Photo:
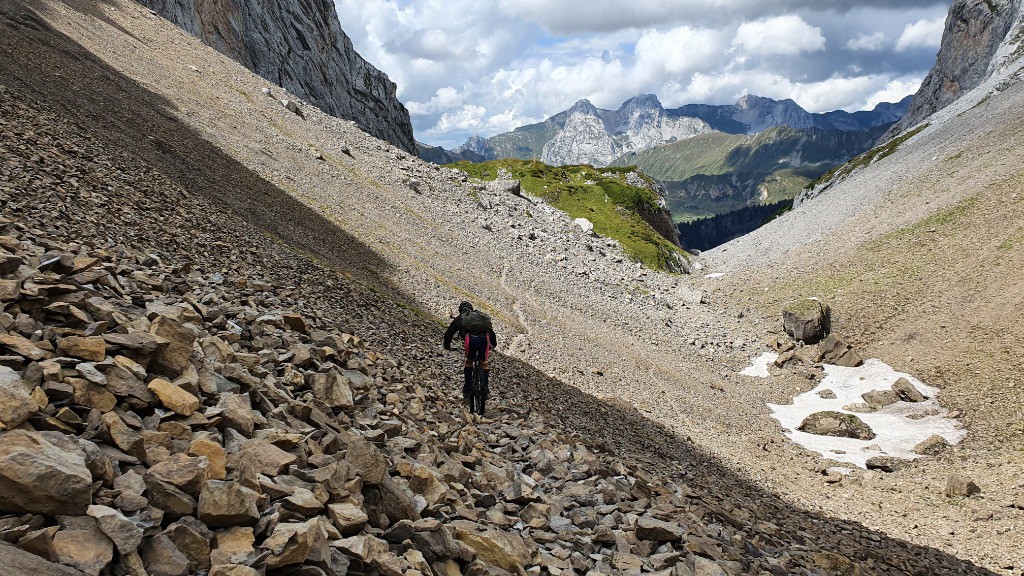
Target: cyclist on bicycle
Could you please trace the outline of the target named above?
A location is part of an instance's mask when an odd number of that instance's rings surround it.
[[[473,367],[476,361],[480,361],[482,369],[480,388],[483,400],[487,399],[489,391],[488,384],[490,366],[489,361],[490,352],[496,345],[496,336],[491,325],[490,318],[484,313],[474,309],[471,303],[463,301],[459,306],[459,315],[452,320],[444,336],[443,346],[445,350],[451,350],[451,343],[457,332],[463,341],[465,354],[464,382],[463,395],[470,403],[471,412],[473,411],[472,394]],[[482,402],[479,414],[483,413]]]

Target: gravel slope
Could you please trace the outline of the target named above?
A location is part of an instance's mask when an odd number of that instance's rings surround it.
[[[82,14],[63,3],[32,2],[42,17],[128,80],[147,100],[117,102],[90,76],[75,77],[76,91],[56,90],[56,77],[24,76],[35,54],[7,61],[4,83],[27,87],[72,117],[170,175],[190,193],[224,204],[268,234],[285,240],[337,270],[363,294],[374,293],[375,305],[403,312],[384,323],[342,294],[336,295],[340,320],[355,323],[392,354],[411,357],[435,374],[455,374],[455,357],[442,355],[430,338],[440,339],[441,320],[461,298],[480,302],[498,320],[503,353],[495,373],[498,401],[548,412],[572,429],[657,466],[682,465],[716,496],[742,491],[764,503],[766,512],[809,510],[802,529],[821,523],[826,533],[841,534],[850,521],[1008,573],[1024,565],[1020,511],[1005,507],[1019,492],[1008,445],[976,442],[942,459],[923,461],[895,474],[861,473],[836,485],[827,485],[821,472],[830,465],[787,443],[769,416],[764,401],[781,402],[808,387],[807,380],[757,381],[735,375],[763,348],[760,343],[777,325],[777,304],[804,294],[790,282],[801,268],[820,273],[838,261],[852,271],[873,261],[851,259],[840,246],[823,252],[812,246],[772,267],[739,272],[786,247],[800,246],[808,234],[794,234],[769,250],[759,251],[766,235],[724,248],[740,258],[709,256],[712,268],[732,272],[722,280],[659,275],[622,262],[620,252],[602,239],[582,237],[558,212],[527,200],[468,189],[457,174],[430,166],[306,105],[301,119],[261,92],[268,87],[277,99],[290,97],[133,4],[113,2],[96,5],[97,15]],[[920,359],[938,334],[926,324],[896,323],[863,303],[878,294],[864,288],[853,297],[837,299],[838,326],[873,354],[892,362],[911,356]],[[812,208],[815,222],[841,208],[851,190],[869,187],[875,196],[915,190],[905,173],[928,181],[927,157],[952,158],[957,137],[935,139],[933,151],[912,146],[885,161],[907,163],[848,187],[834,208]],[[973,473],[986,492],[967,503],[944,500],[940,489],[950,471],[964,467]],[[898,227],[891,214],[854,221],[841,237],[870,239]],[[927,336],[879,347],[870,336],[890,332],[898,325]],[[415,331],[395,332],[408,307],[426,317]],[[979,354],[997,346],[992,337],[960,341],[964,351]],[[1013,110],[1009,93],[990,100],[991,113]],[[959,191],[920,209],[919,217],[958,198]],[[606,407],[562,384],[610,401],[609,417],[597,417]],[[1015,132],[987,136],[1011,150]],[[795,215],[766,233],[787,236]],[[956,406],[971,415],[978,405],[965,395]],[[1019,223],[1019,204],[1007,203],[1005,216]],[[867,197],[848,203],[847,215],[868,204]],[[1003,275],[1003,296],[1020,276]],[[1008,130],[1014,125],[995,116],[987,123]],[[998,173],[1008,177],[1019,163],[1009,162]],[[986,173],[969,164],[960,177]],[[198,140],[167,129],[171,124],[197,136]],[[182,158],[206,157],[199,169]],[[911,210],[903,209],[904,225],[916,221]],[[942,248],[956,250],[955,235]],[[1006,467],[985,469],[1002,460]],[[996,371],[982,376],[995,382]]]

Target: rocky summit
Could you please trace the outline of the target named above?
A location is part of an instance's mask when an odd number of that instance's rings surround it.
[[[924,150],[912,139],[885,160],[851,176],[860,191],[886,162],[906,168],[965,152],[943,167],[979,191],[973,203],[948,202],[949,180],[942,180],[931,202],[886,198],[875,226],[926,220],[898,233],[867,226],[826,236],[858,244],[857,259],[827,245],[811,259],[786,239],[786,223],[805,240],[814,236],[791,220],[827,200],[841,208],[855,190],[842,183],[777,223],[751,248],[739,240],[692,264],[693,275],[661,274],[630,259],[618,242],[597,235],[513,180],[482,187],[461,171],[429,165],[242,67],[136,3],[120,0],[91,3],[36,0],[0,4],[0,508],[0,573],[18,575],[469,575],[1014,574],[1024,565],[1015,406],[1020,404],[1011,343],[1021,339],[1015,296],[1021,267],[1015,227],[990,224],[1020,219],[1012,162],[982,166],[1022,148],[1009,120],[978,125],[977,118],[1016,118],[1021,94],[1012,86],[930,133]],[[841,467],[789,442],[763,403],[784,403],[815,386],[826,355],[850,358],[854,348],[942,387],[938,398],[968,426],[967,440],[955,446],[925,436],[914,460],[881,459],[864,468]],[[459,391],[462,357],[439,346],[449,310],[467,298],[490,313],[500,337],[486,416],[468,415]],[[816,347],[787,336],[781,318],[783,305],[812,295],[829,304],[835,337]],[[738,374],[766,344],[791,357],[761,379]],[[915,391],[902,384],[873,399],[880,411],[913,403]],[[913,263],[928,263],[930,277],[951,278],[938,293],[921,290]],[[971,137],[993,154],[970,154]],[[750,258],[769,268],[738,268]]]

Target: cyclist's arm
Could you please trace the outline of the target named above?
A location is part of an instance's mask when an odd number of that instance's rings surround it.
[[[493,329],[489,331],[488,336],[490,339],[491,344],[492,348],[496,348],[497,346],[497,342],[496,335]]]
[[[446,350],[451,350],[451,343],[454,336],[461,327],[461,317],[455,317],[450,324],[444,336],[443,345]]]

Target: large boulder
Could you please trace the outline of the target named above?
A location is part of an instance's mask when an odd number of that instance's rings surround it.
[[[84,573],[77,569],[48,561],[38,556],[2,542],[0,542],[0,564],[3,568],[3,574],[31,576],[84,576]]]
[[[86,455],[76,442],[59,433],[12,431],[0,435],[0,494],[4,495],[0,500],[0,512],[41,514],[50,515],[84,515],[92,499],[92,476],[86,465]]]
[[[805,419],[798,428],[798,430],[817,435],[852,438],[863,440],[871,440],[877,435],[856,415],[833,411],[824,411],[812,414]]]
[[[820,300],[808,298],[788,304],[783,309],[783,325],[786,332],[796,340],[800,340],[806,343],[817,343],[831,332],[831,322],[830,307]]]

